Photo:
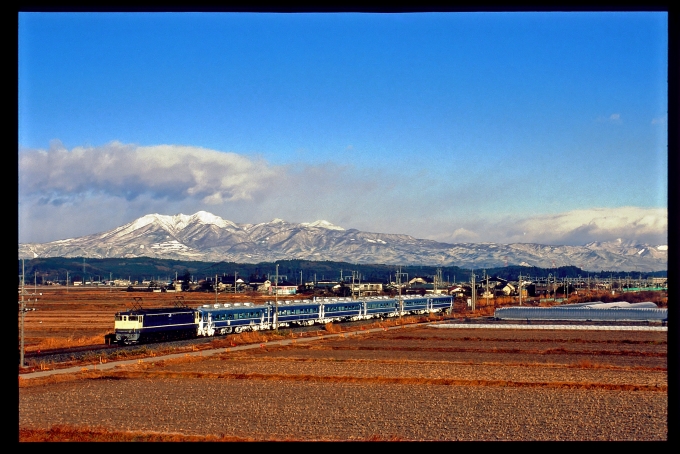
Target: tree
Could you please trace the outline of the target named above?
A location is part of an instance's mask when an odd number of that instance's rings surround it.
[[[181,287],[182,291],[186,291],[190,289],[191,275],[191,274],[188,269],[184,268],[186,269],[184,270],[179,278],[182,282]]]
[[[341,282],[340,286],[337,292],[338,295],[342,297],[346,297],[351,295],[351,290],[350,288],[346,286],[344,282]]]

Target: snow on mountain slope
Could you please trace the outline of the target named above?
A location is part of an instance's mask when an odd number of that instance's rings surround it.
[[[237,224],[204,211],[190,215],[179,214],[174,216],[150,214],[107,232],[41,244],[19,244],[19,258],[78,256],[98,258],[147,256],[161,258],[252,263],[285,259],[331,260],[364,263],[443,265],[455,265],[466,268],[492,267],[516,264],[546,268],[571,265],[589,270],[654,271],[667,269],[668,252],[666,245],[655,246],[619,239],[614,241],[590,243],[583,246],[560,246],[525,243],[506,244],[490,243],[466,243],[450,244],[415,238],[408,235],[374,233],[342,228],[324,220],[298,224],[279,219],[257,224]]]
[[[331,223],[327,221],[323,220],[317,220],[317,221],[310,223],[301,223],[300,225],[308,227],[318,227],[327,229],[332,230],[345,230],[344,228],[334,225]]]

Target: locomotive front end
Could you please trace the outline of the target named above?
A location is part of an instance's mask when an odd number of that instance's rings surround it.
[[[121,344],[130,344],[139,342],[143,326],[143,315],[134,314],[129,312],[120,312],[115,315],[114,331],[115,335],[115,342]]]

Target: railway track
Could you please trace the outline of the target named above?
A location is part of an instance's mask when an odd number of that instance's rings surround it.
[[[206,337],[130,345],[106,345],[106,344],[25,352],[25,361],[29,367],[41,364],[70,364],[114,356],[124,357],[128,354],[131,355],[148,353],[156,351],[183,350],[209,344],[220,339],[224,339],[224,335],[223,336]],[[534,321],[496,320],[492,317],[445,317],[438,321],[421,321],[407,324],[431,324],[435,323],[479,325],[488,324],[501,325],[505,324],[510,325],[539,325],[543,324],[558,325],[587,325],[650,326],[649,322],[620,322],[616,323],[599,321],[590,322],[570,321]],[[319,325],[292,327],[281,328],[282,332],[291,333],[319,332],[324,329]],[[345,322],[342,323],[343,331],[354,328],[374,324],[376,319]]]
[[[70,364],[88,360],[95,360],[99,357],[122,356],[144,351],[149,352],[174,349],[181,350],[202,345],[207,345],[217,340],[223,339],[227,336],[216,336],[212,337],[200,337],[189,339],[145,343],[129,345],[105,344],[25,352],[24,356],[28,367],[35,366],[41,363],[48,364]],[[319,325],[280,328],[281,332],[292,333],[318,332],[324,328]],[[344,328],[350,328],[375,323],[375,319],[345,322],[341,323]]]

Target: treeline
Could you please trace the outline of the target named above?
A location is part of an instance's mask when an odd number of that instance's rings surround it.
[[[171,280],[190,275],[194,281],[217,276],[235,276],[248,281],[275,277],[277,263],[279,278],[294,283],[328,280],[337,281],[342,278],[351,280],[353,273],[364,282],[396,282],[396,273],[400,271],[402,281],[416,277],[434,276],[441,268],[441,279],[446,282],[469,282],[473,270],[455,266],[432,266],[408,265],[402,266],[379,264],[356,264],[345,262],[297,260],[284,260],[254,264],[173,260],[143,257],[137,258],[60,258],[37,258],[24,261],[26,283],[36,280],[39,284],[50,281],[56,282],[65,281],[68,272],[69,281],[105,281],[111,279],[128,279],[132,281],[153,280]],[[485,274],[508,280],[517,280],[519,275],[535,278],[544,278],[550,275],[560,278],[611,278],[630,278],[667,277],[667,271],[643,272],[589,271],[573,266],[546,268],[518,266],[474,269],[478,279]],[[22,260],[18,260],[18,276],[22,275]]]

